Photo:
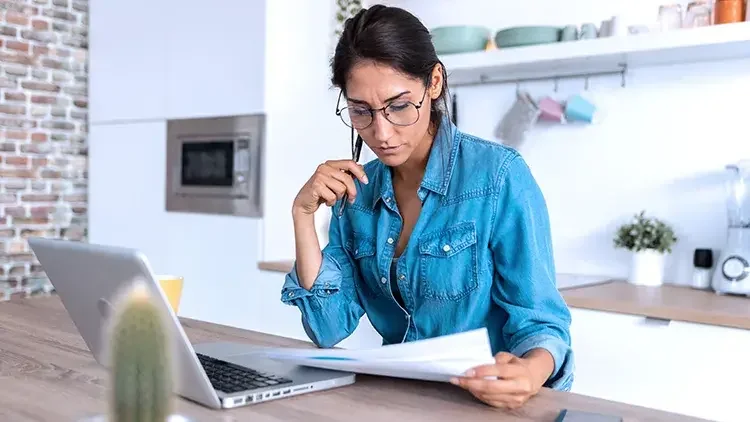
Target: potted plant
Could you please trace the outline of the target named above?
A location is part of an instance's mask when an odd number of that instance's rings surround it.
[[[624,248],[632,253],[632,258],[629,282],[640,285],[657,286],[663,284],[664,270],[664,263],[666,256],[672,252],[672,248],[678,239],[669,225],[658,219],[645,216],[645,210],[633,216],[632,221],[619,227],[614,238],[614,244],[616,248]]]
[[[190,421],[186,417],[172,413],[174,406],[173,384],[175,380],[175,366],[173,359],[171,330],[165,313],[159,305],[154,294],[150,291],[145,283],[136,281],[123,292],[115,307],[116,313],[111,320],[107,337],[110,361],[109,411],[107,415],[101,415],[83,420],[90,422],[157,422]],[[142,374],[149,374],[145,378]]]
[[[355,15],[363,8],[362,0],[337,0],[336,3],[337,6],[336,11],[336,26],[335,33],[336,38],[340,37],[343,31],[346,20]]]

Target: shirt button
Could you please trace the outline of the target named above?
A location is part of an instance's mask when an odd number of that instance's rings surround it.
[[[449,252],[451,249],[450,245],[447,244],[443,246],[443,251],[445,252]]]
[[[394,239],[392,238],[388,238],[387,240],[388,244],[392,244],[394,243]]]
[[[290,292],[289,295],[289,297],[294,297],[294,292]]]
[[[405,280],[406,276],[405,278],[405,275],[401,274],[399,278],[401,279],[399,280]]]
[[[390,203],[391,199],[390,197],[386,197],[385,200],[386,203]]]
[[[354,253],[357,254],[358,254],[358,249],[355,249]]]
[[[387,279],[384,277],[383,276],[380,280],[383,284],[387,283]]]

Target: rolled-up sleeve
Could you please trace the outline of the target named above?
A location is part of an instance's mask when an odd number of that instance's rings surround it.
[[[350,335],[357,327],[364,311],[359,299],[356,288],[357,271],[348,253],[343,247],[339,220],[334,213],[329,228],[329,242],[322,252],[322,265],[310,291],[300,285],[296,263],[286,276],[281,293],[281,301],[286,304],[296,306],[301,312],[303,326],[309,338],[319,347],[332,347]]]
[[[570,336],[571,313],[557,288],[549,217],[545,199],[528,166],[520,155],[514,155],[502,169],[498,179],[498,195],[493,216],[493,227],[490,241],[496,272],[492,292],[493,300],[507,313],[507,321],[503,328],[503,337],[513,355],[522,356],[533,349],[546,349],[554,358],[554,371],[544,385],[557,390],[570,391],[574,376],[574,360]]]

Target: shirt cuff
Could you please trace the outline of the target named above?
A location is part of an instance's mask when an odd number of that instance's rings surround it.
[[[527,338],[514,347],[509,353],[520,357],[532,350],[539,348],[547,350],[552,356],[554,361],[554,369],[548,380],[545,382],[544,386],[557,390],[564,391],[570,391],[572,385],[574,368],[572,350],[568,344],[558,337],[547,334],[541,334]]]
[[[341,268],[336,260],[327,253],[323,253],[323,258],[319,272],[311,289],[307,290],[300,285],[295,262],[291,271],[287,275],[281,293],[281,301],[286,304],[292,304],[301,299],[314,295],[321,297],[326,297],[338,292],[341,286],[342,278]]]

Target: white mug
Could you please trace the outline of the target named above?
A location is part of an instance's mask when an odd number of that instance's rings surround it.
[[[628,35],[629,31],[628,26],[624,21],[624,19],[620,16],[613,16],[610,20],[609,26],[610,36],[623,36]]]

